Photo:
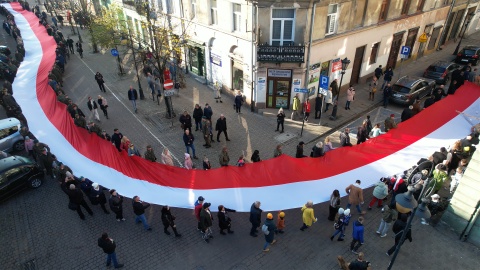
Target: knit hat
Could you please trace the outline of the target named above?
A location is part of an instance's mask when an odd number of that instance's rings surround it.
[[[70,190],[74,190],[75,189],[75,185],[74,184],[70,184],[69,188]]]
[[[440,195],[436,194],[434,194],[432,195],[431,196],[433,202],[438,202],[440,198]]]
[[[203,209],[205,209],[211,206],[211,203],[207,203],[209,202],[203,204]]]
[[[338,214],[340,215],[344,214],[344,209],[343,208],[339,208],[338,210]]]
[[[395,117],[395,114],[391,114],[390,117]]]
[[[285,217],[285,213],[284,212],[280,212],[279,215],[280,219],[281,218]]]
[[[30,139],[29,136],[25,136],[25,140],[29,140]]]
[[[65,175],[70,178],[74,177],[73,176],[68,170]]]
[[[97,183],[93,183],[92,186],[94,190],[98,191],[99,189],[99,184]]]
[[[350,209],[346,209],[344,212],[345,215],[349,215],[350,213]]]
[[[185,153],[185,158],[190,158],[190,155],[187,153]]]
[[[267,219],[273,219],[273,215],[270,213],[267,214]]]
[[[199,196],[198,199],[198,201],[202,201],[203,202],[205,200],[203,196]]]

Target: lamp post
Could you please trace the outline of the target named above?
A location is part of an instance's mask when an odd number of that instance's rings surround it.
[[[428,169],[427,178],[423,184],[422,190],[419,196],[422,202],[420,206],[418,206],[418,202],[414,199],[413,193],[416,189],[412,186],[408,186],[408,191],[404,193],[395,196],[397,210],[401,213],[405,213],[412,212],[403,231],[401,238],[396,248],[387,270],[391,270],[402,245],[405,240],[407,234],[410,229],[413,218],[416,216],[420,218],[429,218],[431,215],[426,204],[427,204],[428,200],[424,198],[425,192],[426,191],[430,181],[430,176],[433,172],[434,166],[433,162],[429,161],[425,161],[418,166],[410,175],[408,179],[407,183],[410,183],[414,175],[424,169]]]
[[[337,95],[336,98],[336,99],[338,103],[341,88],[344,74],[345,74],[349,64],[350,64],[351,61],[346,57],[345,58],[341,60],[342,66],[341,77],[339,86],[339,90]]]
[[[466,31],[470,22],[474,15],[473,11],[472,13],[467,14],[465,21],[465,23],[463,27],[463,32],[461,33],[461,37],[456,47],[454,53],[453,51],[453,55],[457,55],[461,45],[463,39]]]

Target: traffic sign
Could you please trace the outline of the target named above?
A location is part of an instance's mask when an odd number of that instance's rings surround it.
[[[421,43],[423,43],[427,42],[428,38],[427,34],[425,32],[419,37],[418,41]]]
[[[324,75],[321,75],[320,77],[319,84],[319,88],[328,89],[329,85],[329,77]]]
[[[308,93],[308,89],[300,88],[294,88],[294,92],[299,93]]]
[[[111,55],[115,57],[119,56],[119,53],[117,49],[111,49]]]
[[[166,81],[165,79],[164,85],[164,89],[167,90],[172,89],[174,85],[172,80],[167,79]]]
[[[327,90],[322,88],[319,88],[318,93],[323,95],[327,95]]]
[[[411,48],[408,46],[402,46],[401,49],[400,54],[408,57],[408,55],[410,55]]]

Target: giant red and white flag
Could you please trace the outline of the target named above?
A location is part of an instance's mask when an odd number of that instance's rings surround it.
[[[140,195],[143,200],[154,203],[186,208],[191,208],[199,194],[215,205],[224,204],[239,211],[249,211],[252,202],[259,200],[265,210],[287,209],[301,206],[308,200],[322,202],[327,200],[334,189],[338,189],[344,195],[344,188],[360,178],[364,187],[374,184],[381,177],[402,172],[419,160],[467,135],[472,125],[478,122],[480,115],[480,88],[467,82],[455,94],[440,101],[404,123],[399,124],[398,128],[358,146],[337,149],[328,153],[325,157],[296,159],[285,155],[281,157],[239,167],[230,166],[206,171],[200,170],[189,170],[150,162],[138,157],[128,157],[126,153],[120,153],[109,143],[75,126],[64,104],[57,102],[55,94],[48,84],[48,73],[54,64],[56,44],[52,37],[48,36],[44,27],[39,25],[37,17],[32,12],[23,11],[18,3],[3,4],[14,16],[23,38],[26,51],[26,56],[19,69],[14,84],[14,95],[29,123],[30,130],[43,142],[47,143],[60,160],[69,165],[73,170],[107,187],[116,189],[122,194],[129,197]]]

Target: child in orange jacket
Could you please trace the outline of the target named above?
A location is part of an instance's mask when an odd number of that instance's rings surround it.
[[[285,227],[285,222],[284,217],[285,219],[285,213],[281,211],[280,211],[277,218],[277,230],[274,232],[283,234],[285,232],[283,231]]]

